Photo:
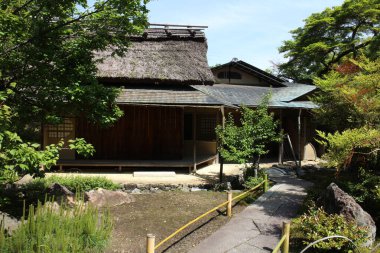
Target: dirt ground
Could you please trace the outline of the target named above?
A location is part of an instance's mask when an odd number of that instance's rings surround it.
[[[114,217],[114,230],[112,236],[111,241],[106,253],[144,253],[146,245],[146,234],[151,233],[156,236],[156,244],[186,223],[212,208],[225,201],[227,196],[225,192],[208,192],[204,191],[194,192],[187,192],[174,191],[148,194],[134,195],[136,201],[131,203],[111,208],[111,212]],[[215,212],[209,216],[195,223],[161,246],[156,252],[165,252],[169,253],[178,252],[186,252],[215,231],[229,220],[224,213],[223,207],[219,213]],[[244,209],[244,205],[239,204],[234,206],[233,213],[237,213]]]

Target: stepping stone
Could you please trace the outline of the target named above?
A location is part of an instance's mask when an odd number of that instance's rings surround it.
[[[175,171],[137,171],[133,173],[134,178],[135,177],[175,177],[176,174]]]

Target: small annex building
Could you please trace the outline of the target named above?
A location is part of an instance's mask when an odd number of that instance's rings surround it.
[[[149,167],[166,168],[170,167],[196,169],[198,165],[217,160],[217,146],[215,128],[217,124],[222,124],[224,118],[229,111],[235,113],[240,105],[256,107],[267,93],[272,93],[270,108],[280,121],[285,133],[288,133],[294,150],[300,147],[302,157],[304,148],[312,139],[314,133],[309,111],[316,106],[306,98],[317,88],[310,85],[287,83],[280,79],[242,61],[233,61],[210,69],[207,60],[207,41],[202,26],[183,26],[151,25],[142,36],[132,37],[130,47],[123,57],[112,56],[112,50],[99,52],[94,55],[102,60],[98,65],[98,78],[104,85],[121,87],[121,93],[116,101],[125,114],[110,128],[102,128],[91,124],[80,118],[66,118],[62,124],[43,126],[43,145],[45,146],[63,139],[82,137],[94,145],[96,152],[92,158],[83,159],[70,150],[63,150],[58,163],[59,167],[97,166],[106,167]],[[271,155],[281,158],[284,150],[283,145],[275,144],[271,149]]]

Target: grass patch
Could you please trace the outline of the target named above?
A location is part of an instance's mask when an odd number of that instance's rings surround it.
[[[54,183],[58,183],[65,186],[70,190],[74,192],[81,192],[101,188],[111,190],[116,190],[121,188],[121,185],[113,183],[112,181],[104,177],[66,176],[68,177],[54,175],[44,178],[37,178],[26,184],[16,188],[7,189],[4,185],[0,185],[0,210],[10,214],[19,219],[23,214],[23,203],[25,200],[27,213],[30,205],[36,206],[38,201],[45,202],[45,196],[46,188],[50,186]]]
[[[112,229],[112,219],[108,211],[106,211],[100,214],[97,209],[90,206],[78,205],[72,209],[62,207],[58,209],[51,204],[47,204],[43,205],[39,202],[36,208],[30,206],[27,220],[22,219],[22,223],[19,228],[14,231],[10,237],[2,228],[0,231],[0,252],[16,253],[17,252],[29,252],[33,253],[42,252],[60,252],[64,253],[75,252],[103,252],[110,237]]]
[[[116,190],[121,188],[121,185],[115,183],[109,179],[105,177],[98,176],[94,177],[78,176],[61,176],[54,175],[44,178],[38,178],[25,185],[25,188],[30,190],[45,189],[54,183],[58,183],[66,187],[71,191],[75,192],[88,191],[99,188],[110,190]]]

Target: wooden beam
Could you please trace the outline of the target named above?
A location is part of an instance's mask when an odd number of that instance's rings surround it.
[[[196,137],[197,133],[196,131],[197,117],[196,110],[194,110],[193,113],[193,171],[196,172],[197,168],[197,152],[196,147],[197,141]]]
[[[278,162],[279,164],[283,164],[283,159],[284,145],[284,141],[282,136],[280,143],[279,144],[279,149]],[[282,123],[283,119],[282,114],[282,109],[280,109],[279,112],[279,125],[280,131],[284,130],[282,128]]]
[[[298,168],[301,169],[301,159],[302,161],[301,152],[301,117],[302,109],[299,109],[298,120],[298,156],[299,156],[298,158],[299,162],[298,164]]]
[[[297,166],[297,160],[295,154],[295,152],[293,148],[292,142],[290,138],[289,134],[286,134],[287,138],[291,151],[293,158]]]
[[[188,28],[186,29],[191,28],[202,28],[200,29],[208,28],[208,26],[196,25],[186,25],[170,24],[165,24],[153,23],[149,23],[149,26],[156,26],[168,28],[171,27],[179,27]]]
[[[223,159],[219,153],[218,154],[219,162],[220,166],[220,170],[219,181],[221,184],[223,181],[223,169],[224,163]],[[223,130],[225,127],[225,110],[224,106],[221,106],[222,125]]]

